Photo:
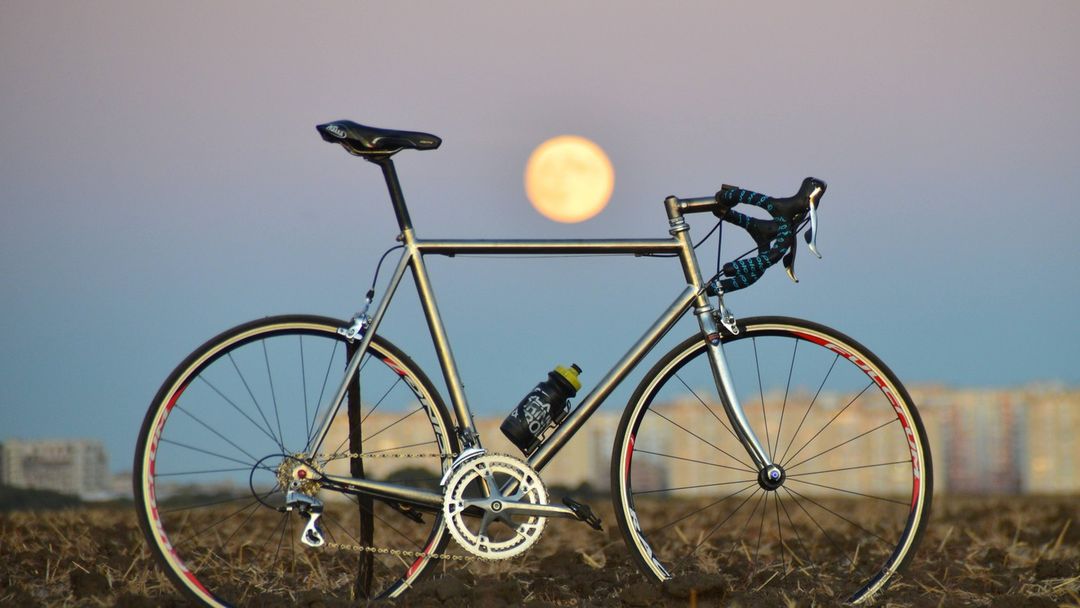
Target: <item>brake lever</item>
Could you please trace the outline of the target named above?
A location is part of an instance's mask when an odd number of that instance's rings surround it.
[[[783,264],[788,276],[794,283],[798,283],[799,281],[794,271],[794,265],[797,249],[794,243],[793,243],[788,252],[783,259]]]
[[[804,235],[806,241],[811,252],[815,254],[817,258],[821,259],[822,257],[816,246],[816,242],[818,233],[817,209],[817,199],[823,190],[821,186],[816,186],[809,196],[809,210],[811,226],[810,230]]]

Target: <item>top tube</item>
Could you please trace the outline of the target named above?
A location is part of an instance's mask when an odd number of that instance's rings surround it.
[[[517,239],[511,240],[427,240],[418,239],[415,241],[416,249],[423,254],[429,253],[446,255],[465,254],[483,254],[488,255],[511,254],[633,254],[678,253],[682,247],[678,240],[670,239],[597,239],[593,240],[573,239],[538,240]]]

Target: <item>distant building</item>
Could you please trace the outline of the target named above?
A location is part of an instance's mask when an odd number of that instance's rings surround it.
[[[48,490],[79,496],[85,499],[101,498],[109,494],[110,482],[107,454],[101,442],[96,440],[14,440],[7,441],[0,446],[0,483],[17,488]]]
[[[1080,391],[1056,385],[1033,385],[1014,389],[953,389],[937,386],[918,386],[911,392],[926,425],[934,461],[935,491],[962,494],[1049,494],[1080,493],[1080,441],[1075,440],[1080,430]]]

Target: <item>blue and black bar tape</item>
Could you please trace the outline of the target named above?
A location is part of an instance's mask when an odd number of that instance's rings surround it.
[[[720,192],[719,200],[732,205],[746,203],[765,209],[772,214],[773,210],[771,203],[772,197],[733,186],[723,185]]]

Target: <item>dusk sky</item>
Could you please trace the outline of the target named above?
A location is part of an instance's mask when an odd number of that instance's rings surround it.
[[[115,470],[128,469],[140,422],[159,384],[190,351],[218,332],[252,318],[295,311],[346,318],[359,307],[381,252],[395,244],[396,225],[378,168],[321,141],[313,126],[336,118],[442,136],[441,149],[395,156],[418,236],[460,238],[665,237],[664,196],[707,196],[725,183],[786,197],[810,174],[830,183],[821,209],[820,261],[801,251],[796,286],[778,268],[727,302],[739,316],[777,314],[804,317],[838,328],[873,349],[908,384],[999,387],[1046,381],[1080,384],[1080,239],[1080,2],[531,3],[4,2],[0,9],[0,331],[0,438],[93,437],[105,440]],[[431,275],[471,404],[480,415],[504,414],[556,364],[579,363],[588,390],[681,290],[681,274],[674,260],[621,258],[430,260]],[[521,178],[527,157],[540,142],[563,133],[589,137],[606,151],[616,172],[613,198],[603,213],[579,225],[558,224],[539,215],[525,197]],[[382,332],[440,378],[409,280],[405,282]],[[657,352],[602,408],[616,413]],[[747,249],[750,240],[727,226],[724,262]],[[661,352],[696,328],[685,320],[661,346]],[[692,235],[699,239],[713,224],[708,218],[694,218]],[[715,264],[715,244],[698,251],[706,270]]]

